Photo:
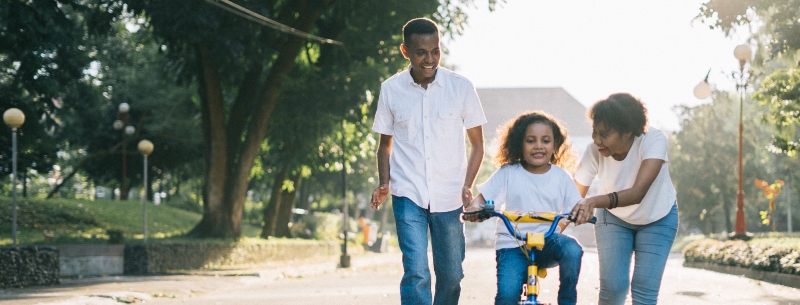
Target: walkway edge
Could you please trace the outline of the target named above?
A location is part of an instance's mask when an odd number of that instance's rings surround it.
[[[727,266],[706,262],[684,262],[682,266],[693,268],[703,269],[716,272],[747,277],[748,278],[795,288],[800,288],[800,275],[796,275],[781,273],[762,271],[764,270],[756,270],[735,266]]]

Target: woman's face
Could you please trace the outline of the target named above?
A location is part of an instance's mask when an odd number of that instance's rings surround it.
[[[523,140],[523,148],[524,162],[523,166],[527,171],[538,174],[546,173],[550,167],[549,162],[555,151],[555,142],[552,128],[548,124],[540,123],[533,123],[527,127],[525,137]]]
[[[633,142],[633,138],[630,133],[622,134],[615,130],[607,128],[602,122],[594,124],[592,136],[594,143],[597,147],[600,154],[605,157],[611,156],[616,160],[624,160]]]

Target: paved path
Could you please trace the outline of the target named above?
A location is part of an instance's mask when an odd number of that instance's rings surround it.
[[[101,305],[143,301],[149,304],[294,304],[400,304],[398,286],[402,273],[399,252],[380,254],[366,254],[352,257],[353,269],[336,269],[335,258],[325,262],[299,263],[283,266],[255,266],[247,269],[224,272],[206,272],[195,275],[180,275],[137,277],[127,276],[64,280],[59,286],[0,290],[0,304],[84,304]],[[669,261],[661,291],[660,304],[733,304],[800,305],[800,290],[744,278],[697,269],[681,267],[682,257],[675,255]],[[468,250],[465,265],[465,276],[460,304],[492,304],[495,288],[494,253],[492,249],[477,248]],[[598,275],[596,254],[587,248],[579,285],[579,304],[597,304]],[[553,271],[543,282],[543,301],[554,303],[557,290],[557,272]]]

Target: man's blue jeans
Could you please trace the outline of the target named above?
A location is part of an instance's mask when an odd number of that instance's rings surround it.
[[[577,303],[577,292],[576,288],[581,267],[581,262],[583,251],[579,243],[573,238],[562,234],[554,233],[545,240],[545,245],[542,250],[534,250],[534,258],[539,268],[548,268],[559,266],[559,277],[560,282],[558,294],[558,305],[571,305]],[[507,248],[496,250],[497,272],[497,294],[495,300],[496,305],[502,304],[515,305],[519,304],[523,284],[527,282],[527,269],[529,260],[520,248]]]
[[[599,260],[600,282],[599,305],[620,305],[624,304],[629,288],[635,305],[649,304],[656,304],[663,274],[669,253],[677,231],[678,223],[677,203],[668,214],[658,221],[645,225],[632,225],[611,214],[605,209],[598,209],[595,231]],[[630,276],[631,255],[635,253],[634,270],[632,280]]]
[[[463,277],[462,263],[465,257],[465,243],[464,226],[460,218],[463,209],[459,208],[453,211],[441,213],[432,213],[418,206],[408,198],[392,196],[395,217],[399,244],[402,254],[404,273],[400,286],[401,304],[418,305],[431,304],[431,276],[428,264],[427,250],[428,246],[428,232],[430,231],[434,270],[436,278],[434,305],[458,304],[461,289],[460,282]]]

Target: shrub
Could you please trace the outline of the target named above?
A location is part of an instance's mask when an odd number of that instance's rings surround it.
[[[723,265],[740,267],[766,271],[790,274],[800,274],[800,254],[794,246],[755,241],[747,242],[738,240],[732,241],[721,241],[710,239],[703,239],[691,243],[684,248],[683,255],[686,262],[705,262]]]

